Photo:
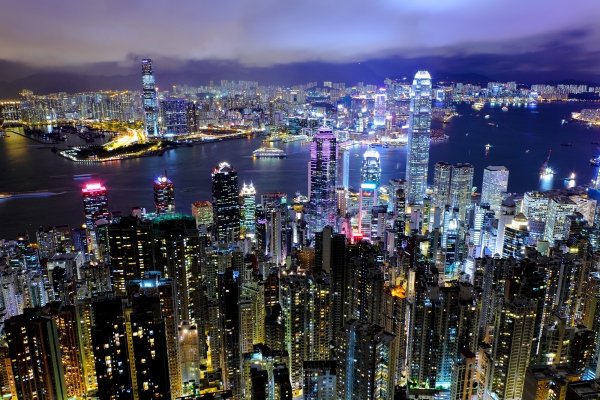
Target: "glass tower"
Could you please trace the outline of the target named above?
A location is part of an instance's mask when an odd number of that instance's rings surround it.
[[[175,208],[174,185],[172,181],[167,178],[166,174],[156,178],[153,183],[154,199],[157,214],[163,214],[171,212],[174,212]]]
[[[484,169],[481,196],[481,204],[489,204],[492,210],[499,214],[501,205],[504,195],[507,191],[509,174],[509,170],[504,166],[488,166]]]
[[[158,104],[155,83],[155,79],[152,68],[152,59],[142,59],[142,72],[143,94],[144,124],[145,135],[149,137],[154,137],[159,135],[158,122]]]
[[[372,239],[371,224],[371,211],[373,207],[377,205],[377,193],[380,183],[381,176],[380,155],[375,149],[368,149],[364,154],[361,169],[361,186],[359,198],[359,228],[364,237],[368,239]]]
[[[330,128],[326,127],[322,127],[314,138],[311,144],[310,177],[310,203],[312,214],[312,221],[311,232],[320,232],[325,226],[329,225],[334,226],[336,214],[335,192],[336,184],[336,163],[337,149],[336,138]]]
[[[256,229],[255,216],[256,218],[256,191],[251,181],[251,183],[247,186],[244,182],[240,194],[242,206],[242,225],[245,237],[254,237]]]
[[[110,218],[107,199],[107,189],[101,183],[88,182],[82,189],[85,217],[85,222],[88,229],[94,229],[97,221],[102,219],[108,221]]]
[[[429,155],[431,123],[432,114],[431,93],[432,87],[430,74],[426,71],[418,71],[413,81],[410,97],[409,131],[408,136],[408,148],[406,172],[406,178],[408,183],[407,200],[408,204],[422,204],[426,193]]]
[[[221,162],[214,170],[212,176],[213,219],[216,241],[223,243],[235,242],[240,237],[240,216],[239,195],[238,178],[237,173],[227,162]]]

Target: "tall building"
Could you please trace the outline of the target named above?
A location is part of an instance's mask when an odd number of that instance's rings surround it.
[[[86,228],[90,229],[94,229],[97,221],[102,220],[109,221],[110,217],[107,198],[107,189],[102,184],[93,182],[88,182],[82,189],[84,208]]]
[[[154,201],[156,209],[156,213],[159,214],[170,213],[175,211],[175,206],[174,185],[172,181],[168,179],[165,172],[165,174],[160,176],[155,179],[153,183]]]
[[[337,338],[336,348],[338,371],[338,378],[337,382],[339,399],[347,400],[360,399],[384,400],[393,398],[393,360],[391,360],[391,349],[394,338],[393,334],[387,332],[379,326],[350,319],[345,325]]]
[[[256,230],[256,191],[252,183],[252,182],[247,186],[244,181],[240,195],[242,207],[241,210],[241,216],[243,235],[247,237],[254,237]]]
[[[322,127],[315,136],[311,144],[310,177],[310,196],[311,219],[312,225],[309,227],[312,232],[320,232],[325,226],[329,225],[334,226],[336,215],[335,193],[336,183],[336,171],[337,149],[336,138],[331,129],[327,127]]]
[[[548,204],[548,211],[546,217],[546,221],[544,235],[544,239],[552,245],[558,240],[564,240],[568,238],[570,227],[570,221],[569,217],[576,212],[576,204],[569,198],[565,196],[552,196]]]
[[[452,172],[450,190],[451,205],[459,210],[458,216],[460,221],[466,221],[467,212],[471,205],[471,198],[473,183],[473,179],[474,169],[472,165],[467,163],[460,163],[452,166]]]
[[[375,149],[368,149],[364,154],[361,169],[361,186],[359,196],[359,229],[365,239],[370,240],[374,239],[371,223],[371,211],[373,207],[377,205],[377,197],[381,176],[381,172],[380,155]]]
[[[432,109],[432,87],[430,74],[426,71],[418,71],[415,76],[413,82],[410,95],[410,110],[409,119],[408,148],[406,171],[407,189],[407,200],[408,204],[423,204],[423,200],[425,196],[427,185]]]
[[[143,92],[142,96],[143,100],[144,118],[144,128],[146,136],[151,137],[155,137],[159,135],[158,118],[158,103],[155,82],[155,78],[153,72],[151,59],[142,59],[142,84]]]
[[[28,309],[25,313],[6,319],[4,326],[8,345],[11,367],[14,380],[16,394],[18,399],[64,399],[68,398],[61,355],[58,331],[55,323],[51,318],[41,315],[34,309]]]
[[[176,98],[161,100],[160,106],[161,104],[160,110],[162,118],[161,124],[163,134],[168,135],[183,135],[189,133],[188,117],[187,100]]]
[[[450,204],[450,186],[452,170],[451,164],[443,161],[439,161],[434,166],[433,200],[433,206],[443,212],[445,206]]]
[[[507,191],[508,186],[509,170],[504,166],[488,166],[484,169],[480,204],[489,204],[491,209],[497,214],[500,212],[501,204],[504,196]]]
[[[303,372],[304,376],[303,383],[303,400],[337,400],[337,394],[336,365],[335,361],[320,361],[304,361],[303,366]]]
[[[239,193],[238,178],[237,173],[227,162],[221,162],[214,170],[212,174],[212,198],[213,212],[214,236],[218,242],[229,243],[237,241],[240,236],[240,216]]]
[[[374,104],[374,127],[380,127],[385,126],[386,116],[386,104],[387,98],[386,94],[385,89],[379,89],[378,93],[375,95]]]

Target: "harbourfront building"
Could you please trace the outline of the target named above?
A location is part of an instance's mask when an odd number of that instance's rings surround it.
[[[142,87],[143,91],[142,96],[143,100],[144,120],[144,130],[147,137],[154,137],[159,136],[158,111],[158,103],[156,89],[155,79],[152,66],[152,59],[142,59]]]

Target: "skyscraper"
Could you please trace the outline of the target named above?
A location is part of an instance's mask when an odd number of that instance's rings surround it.
[[[187,100],[176,98],[170,98],[161,101],[161,105],[160,109],[162,118],[162,122],[161,124],[163,133],[167,135],[180,135],[189,133],[188,117]]]
[[[251,181],[250,185],[243,184],[242,191],[241,189],[240,195],[242,206],[241,212],[242,216],[242,226],[243,234],[247,237],[254,237],[256,229],[256,191]]]
[[[239,192],[237,172],[226,162],[221,162],[214,170],[212,174],[212,186],[214,235],[217,241],[225,243],[234,242],[239,239],[240,233],[240,217]]]
[[[334,225],[336,214],[335,194],[336,182],[336,169],[337,149],[336,138],[330,128],[326,127],[321,127],[313,140],[311,146],[310,175],[310,202],[312,218],[310,229],[313,233],[321,231],[327,225]]]
[[[175,210],[174,183],[171,180],[167,178],[166,173],[160,176],[155,179],[153,185],[154,197],[154,201],[156,209],[156,213],[159,214],[174,212]]]
[[[374,126],[377,127],[385,126],[386,110],[386,102],[387,98],[386,94],[385,89],[381,88],[375,96],[374,103]]]
[[[154,137],[159,135],[158,120],[158,104],[155,83],[155,79],[152,68],[152,59],[143,59],[142,62],[143,105],[144,111],[144,128],[146,136]]]
[[[371,211],[373,206],[377,205],[377,195],[381,176],[380,157],[379,153],[373,149],[368,149],[364,154],[361,169],[361,187],[359,197],[359,227],[360,231],[366,239],[371,240],[373,236],[371,230]]]
[[[439,161],[434,166],[433,200],[434,207],[443,211],[445,206],[450,204],[450,186],[452,167],[449,163],[443,161]]]
[[[97,221],[102,219],[108,221],[110,218],[107,199],[107,189],[102,184],[93,182],[88,182],[82,189],[84,207],[85,217],[85,222],[88,229],[94,229]]]
[[[429,72],[425,71],[418,71],[414,78],[411,90],[410,112],[409,117],[408,149],[406,171],[406,179],[408,183],[407,198],[408,204],[422,204],[425,196],[427,184],[431,123],[432,112],[431,95],[432,86]]]
[[[483,176],[480,204],[490,204],[490,209],[498,214],[500,211],[500,207],[505,193],[506,193],[508,185],[509,170],[503,166],[488,166],[484,169]]]
[[[474,169],[472,165],[467,163],[461,163],[453,165],[450,189],[451,206],[459,210],[458,216],[460,221],[465,221],[467,212],[471,204],[471,196],[473,184],[473,179]]]

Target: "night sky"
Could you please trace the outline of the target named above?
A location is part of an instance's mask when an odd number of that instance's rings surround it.
[[[600,0],[396,0],[327,0],[282,1],[278,0],[114,0],[92,1],[70,0],[0,0],[3,4],[0,16],[0,96],[9,95],[25,86],[40,91],[130,87],[137,84],[137,62],[144,57],[154,57],[159,84],[186,83],[204,83],[211,79],[255,79],[277,83],[297,83],[312,79],[377,81],[387,76],[396,77],[412,74],[416,68],[429,68],[435,77],[513,79],[534,82],[568,79],[600,81]]]

